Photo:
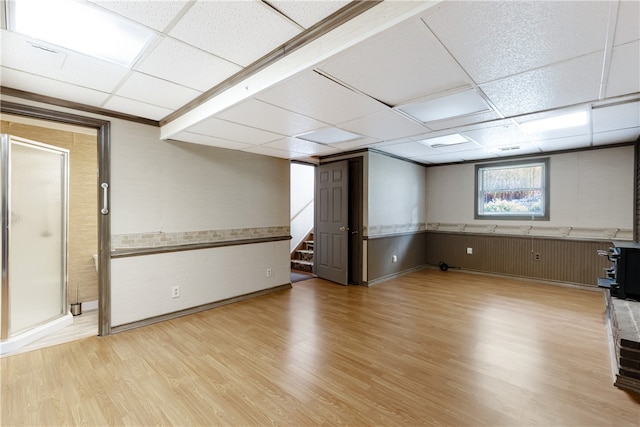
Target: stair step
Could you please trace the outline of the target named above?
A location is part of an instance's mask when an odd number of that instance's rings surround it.
[[[295,252],[302,254],[309,255],[313,255],[314,251],[312,250],[298,250]]]
[[[311,266],[313,265],[313,261],[305,260],[299,260],[293,259],[295,260],[291,260],[292,264],[297,264]]]
[[[294,270],[302,271],[307,272],[313,272],[313,261],[301,260],[291,260],[291,269]]]

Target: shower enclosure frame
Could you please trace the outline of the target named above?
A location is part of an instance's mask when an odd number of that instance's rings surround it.
[[[1,268],[1,305],[0,338],[5,340],[23,332],[67,315],[68,311],[67,297],[68,245],[69,191],[69,150],[39,142],[6,134],[0,134],[1,144],[2,176],[0,180],[1,184],[1,204],[0,209],[2,213],[1,230],[2,259],[0,264]],[[54,153],[60,156],[61,165],[61,181],[60,185],[61,197],[61,205],[60,232],[61,236],[60,249],[60,285],[59,302],[60,312],[56,315],[32,325],[27,329],[22,329],[16,332],[12,330],[12,311],[15,307],[11,307],[11,297],[10,278],[11,272],[10,263],[11,255],[10,251],[11,229],[11,187],[12,176],[11,145],[13,141],[33,149]]]

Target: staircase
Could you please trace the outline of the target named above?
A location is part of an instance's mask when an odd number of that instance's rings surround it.
[[[304,240],[296,249],[292,254],[291,259],[291,269],[294,270],[308,272],[313,272],[314,241],[313,231],[308,234]]]

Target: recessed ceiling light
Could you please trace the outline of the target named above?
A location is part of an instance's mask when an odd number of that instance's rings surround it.
[[[421,143],[430,147],[435,148],[454,145],[466,143],[471,141],[469,139],[459,134],[452,134],[449,135],[427,139],[419,141]]]
[[[397,107],[401,111],[424,123],[453,118],[482,112],[491,111],[491,109],[487,103],[475,90],[472,89],[441,97],[425,100]]]
[[[301,139],[312,142],[328,144],[351,141],[362,137],[363,136],[336,128],[325,128],[314,131],[295,136],[295,138]]]
[[[144,48],[155,37],[155,32],[143,26],[89,4],[66,0],[32,0],[28,1],[9,1],[9,25],[11,30],[71,50],[129,67],[133,64]]]
[[[525,132],[530,134],[581,126],[588,124],[588,113],[585,111],[566,114],[525,122],[520,124],[520,128]]]

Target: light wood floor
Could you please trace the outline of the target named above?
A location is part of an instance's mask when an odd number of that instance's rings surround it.
[[[338,286],[316,278],[295,284],[292,289],[108,337],[94,337],[1,359],[1,425],[283,425],[313,425],[570,426],[640,426],[640,398],[613,387],[602,297],[600,293],[451,271],[424,270],[370,288]]]

